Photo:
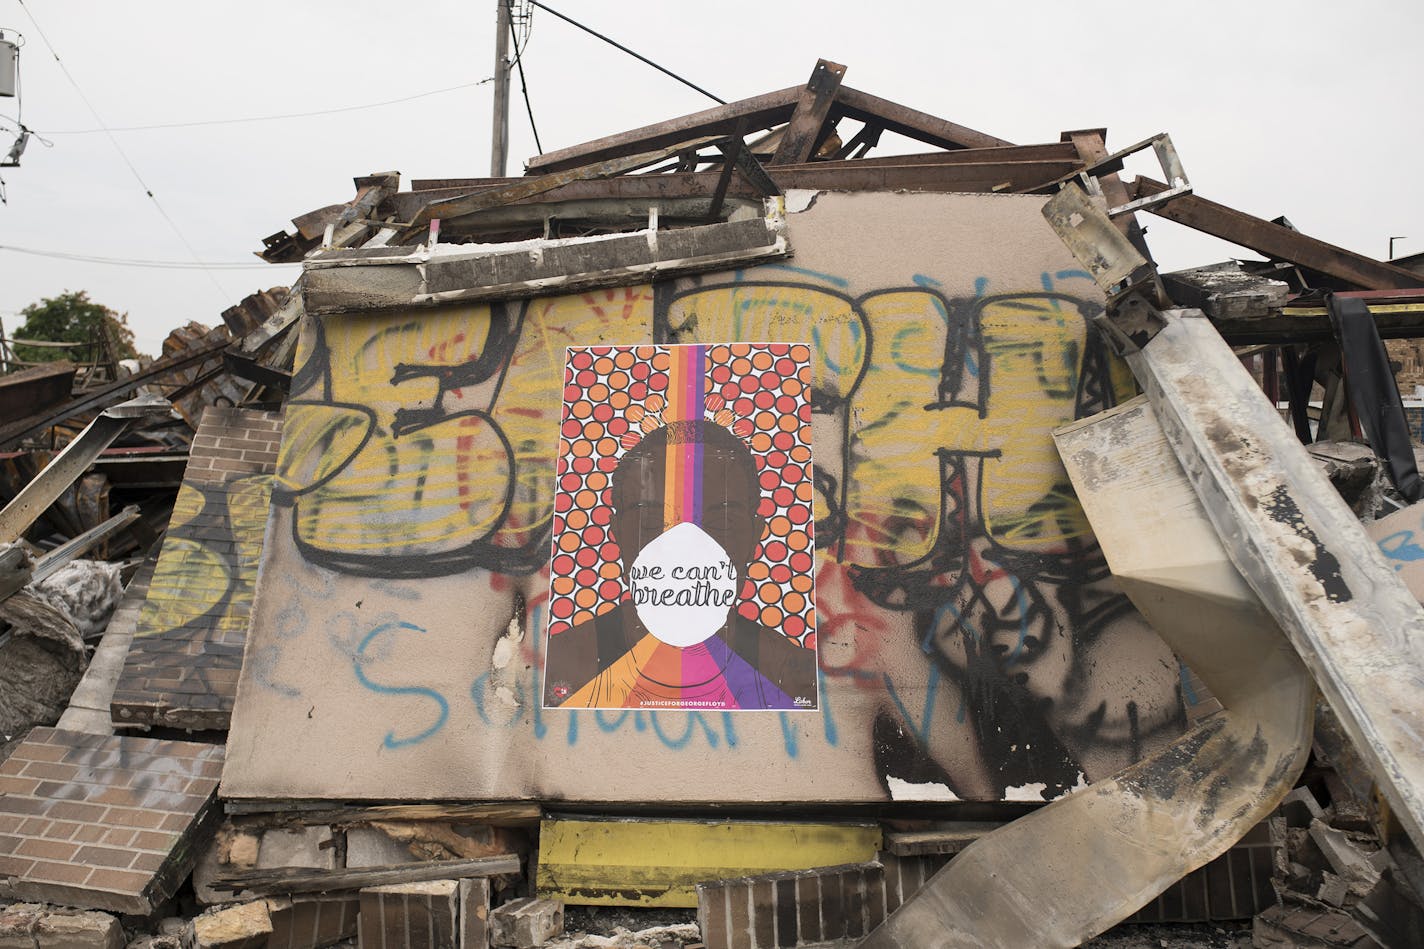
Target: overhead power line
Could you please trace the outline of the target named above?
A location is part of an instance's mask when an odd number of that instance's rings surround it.
[[[373,109],[412,101],[423,98],[480,86],[493,81],[491,77],[485,79],[418,93],[393,99],[370,103],[319,110],[218,119],[189,121],[140,125],[58,130],[44,130],[46,135],[75,135],[120,132],[131,132],[264,122],[298,118],[303,118]]]
[[[34,256],[89,263],[120,266],[162,269],[195,270],[227,270],[266,269],[275,266],[297,266],[299,262],[291,264],[274,264],[257,261],[190,261],[111,257],[45,250],[0,244],[0,252],[10,252]]]
[[[195,262],[201,263],[195,249],[140,174],[112,132],[108,130],[99,114],[57,52],[24,0],[19,0],[21,6],[59,67],[89,111],[98,125],[106,131],[109,140],[137,182],[187,250]],[[226,304],[231,297],[208,269],[203,269]]]
[[[527,87],[522,59],[532,33],[532,17],[528,12],[524,13],[525,31],[522,44],[515,30],[514,17],[510,17],[510,33],[516,49],[515,63],[520,77],[521,91],[530,123],[532,133],[538,154],[543,155],[542,146],[535,122]]]
[[[530,4],[551,14],[609,44],[711,99],[721,105],[725,105],[726,101],[666,68],[610,38],[536,0],[527,0]]]

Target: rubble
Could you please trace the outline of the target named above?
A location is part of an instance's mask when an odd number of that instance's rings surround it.
[[[1020,146],[845,86],[845,66],[821,60],[807,83],[534,157],[521,179],[357,177],[353,199],[305,213],[263,242],[265,260],[304,263],[302,278],[170,333],[161,358],[133,372],[60,364],[0,378],[0,788],[0,897],[24,902],[0,908],[0,948],[309,949],[331,945],[459,947],[909,946],[936,934],[985,945],[1074,945],[1115,924],[1253,920],[1253,946],[1415,946],[1424,930],[1413,694],[1404,687],[1424,584],[1417,422],[1397,396],[1424,331],[1421,277],[1198,195],[1166,134],[1109,154],[1103,129]],[[616,463],[656,427],[719,424],[752,446],[756,557],[736,562],[751,628],[811,653],[809,688],[784,706],[564,704],[583,682],[543,682],[557,637],[606,686],[633,655],[610,624],[625,609]],[[1264,255],[1157,275],[1137,218],[1172,219]],[[563,934],[566,906],[696,907],[697,921]],[[668,361],[675,347],[723,348],[740,381],[694,379],[690,417],[675,417]],[[886,131],[915,141],[920,154],[867,156]],[[724,459],[693,464],[703,488],[734,480]],[[1120,173],[1150,149],[1167,180]],[[755,664],[777,649],[736,653],[758,677],[786,684]]]

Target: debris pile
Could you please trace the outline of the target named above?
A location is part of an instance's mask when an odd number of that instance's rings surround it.
[[[821,60],[806,84],[534,157],[523,178],[402,181],[393,171],[356,178],[354,198],[311,211],[262,241],[267,261],[304,263],[295,286],[256,293],[222,314],[222,326],[178,326],[152,364],[17,367],[0,384],[0,945],[165,949],[368,947],[735,947],[1079,944],[1120,923],[1252,925],[1252,946],[1424,945],[1424,770],[1414,637],[1424,632],[1419,408],[1400,398],[1418,376],[1424,278],[1198,196],[1167,134],[1109,153],[1104,129],[1070,130],[1048,144],[1018,145],[844,86],[845,67]],[[1158,274],[1137,215],[1180,221],[1263,256]],[[712,616],[654,611],[678,595],[669,578],[693,580]],[[1128,171],[1153,155],[1164,181]],[[897,137],[917,152],[868,155]]]

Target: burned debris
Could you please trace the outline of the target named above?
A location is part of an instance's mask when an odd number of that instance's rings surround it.
[[[109,947],[544,946],[1078,945],[1118,925],[1193,922],[1250,928],[1253,945],[1417,946],[1424,930],[1424,778],[1418,752],[1421,600],[1418,377],[1424,278],[1199,196],[1167,134],[1110,153],[1104,129],[1070,130],[1044,144],[1017,145],[845,86],[846,67],[821,60],[807,83],[534,157],[521,178],[356,178],[353,198],[306,213],[261,242],[266,261],[304,264],[295,285],[257,293],[221,314],[222,325],[177,327],[151,365],[15,367],[0,383],[0,944]],[[1141,226],[1150,214],[1185,224],[1262,256],[1159,274]],[[621,927],[608,936],[585,932],[602,912]],[[892,136],[913,142],[909,155],[876,152]]]

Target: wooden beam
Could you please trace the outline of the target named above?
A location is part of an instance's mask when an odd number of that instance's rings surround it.
[[[782,189],[796,188],[837,191],[907,191],[992,193],[1023,190],[1051,181],[1082,166],[1080,162],[1070,160],[909,165],[885,165],[854,161],[781,166],[774,177]],[[644,200],[709,197],[714,193],[720,171],[622,176],[598,180],[573,181],[518,203],[553,203],[561,201],[599,199]],[[394,196],[383,209],[406,221],[439,192],[407,192]],[[759,197],[745,181],[733,178],[727,196],[746,198]],[[444,220],[452,224],[458,223],[458,215],[446,214]],[[461,195],[463,189],[451,189],[449,196]]]
[[[517,179],[514,183],[498,188],[434,201],[421,207],[393,243],[404,243],[418,234],[423,226],[433,219],[456,218],[535,197],[577,181],[610,178],[657,163],[672,155],[687,149],[694,149],[715,141],[717,137],[703,137],[656,150],[607,160],[533,178]]]
[[[898,166],[1040,161],[1047,162],[1079,162],[1078,152],[1072,142],[1054,142],[1041,144],[960,149],[951,151],[941,150],[911,154],[857,159],[845,162],[847,167]],[[520,178],[434,178],[430,179],[413,179],[407,194],[444,189],[453,194],[506,186],[524,180]],[[803,169],[806,165],[795,164],[784,166],[780,171]],[[754,143],[751,148],[754,153],[762,152]],[[824,167],[824,163],[806,163],[818,167]]]
[[[881,125],[884,129],[895,132],[925,143],[948,149],[979,148],[1012,145],[1010,142],[842,85],[836,95],[836,105],[848,117]]]
[[[807,162],[813,154],[846,70],[845,66],[821,58],[816,65],[806,86],[802,89],[795,109],[770,163],[774,166]]]
[[[672,145],[700,136],[733,134],[739,121],[745,121],[748,131],[759,131],[789,121],[803,88],[796,86],[632,130],[546,153],[526,161],[526,174],[545,174]]]
[[[233,872],[213,880],[213,888],[239,893],[244,892],[258,896],[313,893],[359,889],[366,887],[401,883],[484,877],[520,873],[521,859],[513,853],[482,858],[374,866],[354,869],[334,870],[288,867]]]
[[[1424,276],[1347,250],[1274,223],[1192,194],[1187,194],[1149,208],[1152,213],[1250,249],[1272,258],[1282,259],[1315,270],[1365,289],[1410,289],[1424,286]],[[1158,194],[1168,189],[1168,185],[1140,175],[1136,181],[1136,198]]]

